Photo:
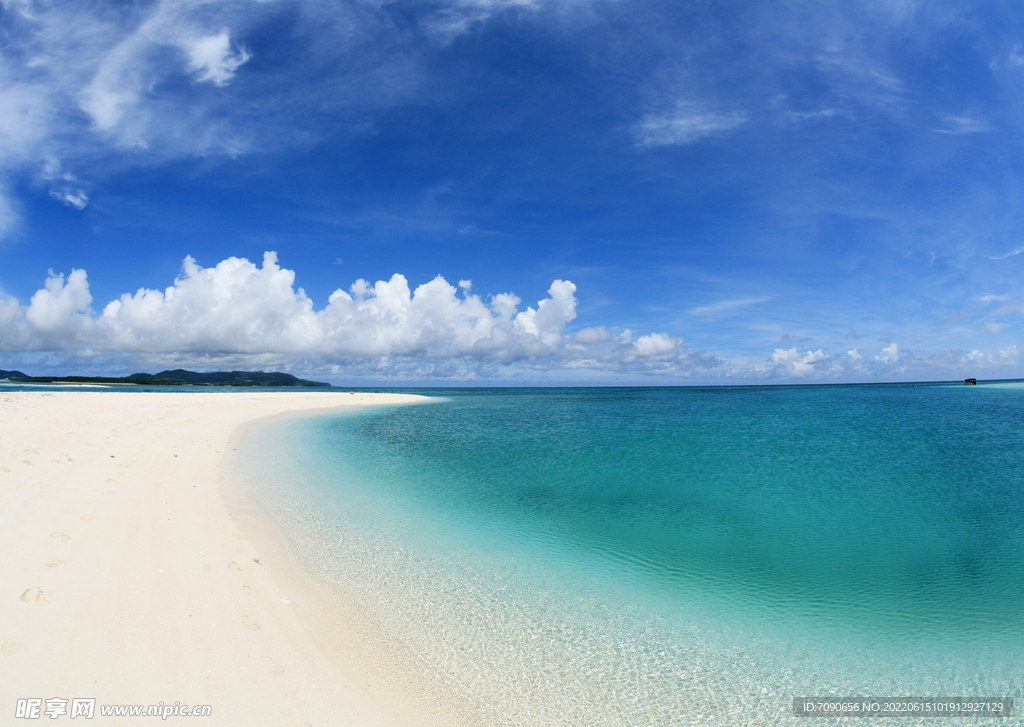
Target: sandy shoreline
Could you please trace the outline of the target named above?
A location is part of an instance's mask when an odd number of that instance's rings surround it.
[[[0,684],[0,724],[24,722],[14,718],[17,699],[66,699],[96,698],[95,724],[129,724],[134,719],[101,717],[99,705],[211,705],[213,725],[396,725],[404,722],[344,672],[322,648],[282,587],[298,579],[267,560],[268,538],[252,538],[254,522],[244,526],[225,500],[220,483],[230,442],[242,425],[291,411],[419,400],[419,396],[307,392],[156,393],[150,392],[0,392]]]

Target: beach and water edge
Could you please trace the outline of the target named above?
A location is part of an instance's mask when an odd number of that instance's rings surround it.
[[[479,724],[568,725],[749,725],[801,723],[791,710],[797,695],[1022,695],[1020,516],[1020,384],[1001,383],[978,387],[909,385],[877,386],[435,390],[432,404],[284,420],[254,430],[249,491],[286,531],[303,566],[402,644],[448,692],[473,705]],[[273,462],[260,455],[278,449]]]
[[[218,724],[421,726],[802,724],[792,713],[792,697],[843,694],[1022,696],[1024,627],[1020,606],[1019,444],[1020,383],[963,389],[920,387],[494,390],[381,394],[322,392],[1,391],[0,540],[3,544],[0,677],[7,703],[21,697],[94,697],[102,704],[208,703]],[[1014,719],[980,719],[971,724],[1014,724]],[[817,724],[839,724],[856,718],[814,718]],[[900,725],[932,723],[905,716]]]

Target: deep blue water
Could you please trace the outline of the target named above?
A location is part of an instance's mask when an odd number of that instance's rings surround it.
[[[450,674],[453,687],[480,700],[492,721],[528,724],[683,724],[699,713],[697,724],[786,723],[791,697],[814,694],[1018,696],[1024,675],[1024,385],[996,384],[975,386],[871,386],[445,390],[433,403],[289,420],[258,428],[249,439],[254,490],[289,534],[309,566],[366,610],[429,665]]]

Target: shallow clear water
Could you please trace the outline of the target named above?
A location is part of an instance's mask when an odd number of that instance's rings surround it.
[[[494,723],[552,725],[778,724],[791,722],[792,697],[810,695],[1022,696],[1024,652],[1024,385],[958,386],[767,387],[461,390],[432,403],[288,420],[257,427],[246,442],[252,491],[289,535],[306,564],[364,611]]]

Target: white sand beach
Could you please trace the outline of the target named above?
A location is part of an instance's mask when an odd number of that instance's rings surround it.
[[[0,648],[0,724],[25,723],[14,718],[17,699],[68,699],[95,698],[94,724],[130,724],[133,718],[100,717],[99,705],[210,705],[212,715],[201,723],[224,725],[397,725],[405,722],[345,668],[344,659],[325,649],[310,621],[296,610],[293,592],[301,578],[266,538],[251,537],[258,518],[224,496],[225,457],[240,426],[290,411],[415,401],[417,396],[328,392],[135,393],[137,392],[0,392]]]

